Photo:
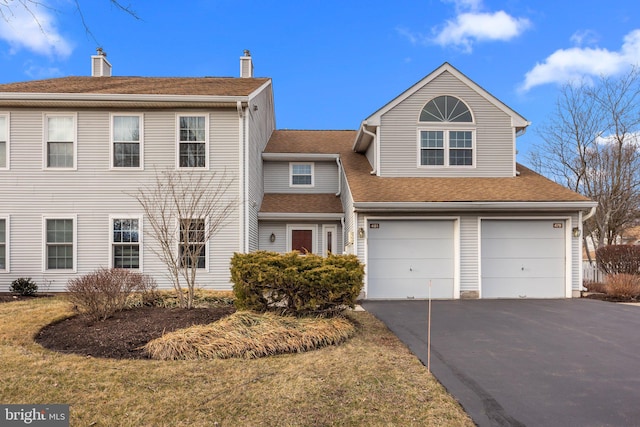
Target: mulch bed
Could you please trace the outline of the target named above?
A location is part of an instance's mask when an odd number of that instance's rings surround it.
[[[633,303],[640,302],[640,298],[631,298],[633,297],[626,298],[608,295],[603,293],[590,293],[592,294],[585,295],[584,298],[592,299],[611,302],[631,302]]]
[[[220,307],[190,309],[151,307],[144,307],[127,310],[116,313],[113,317],[101,322],[92,321],[84,316],[78,315],[44,327],[37,335],[35,339],[41,345],[52,350],[95,357],[122,359],[149,359],[141,348],[144,344],[169,332],[199,324],[209,324],[236,311],[233,306],[218,306]]]

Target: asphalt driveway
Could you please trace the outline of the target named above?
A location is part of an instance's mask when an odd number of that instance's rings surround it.
[[[475,300],[433,301],[431,327],[431,372],[454,395],[479,426],[640,426],[640,307],[581,299],[563,300]],[[427,325],[428,303],[424,301],[364,301],[362,306],[383,322],[427,365]]]

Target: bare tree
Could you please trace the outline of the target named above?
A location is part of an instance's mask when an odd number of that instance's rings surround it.
[[[151,250],[166,264],[168,274],[178,295],[180,306],[192,309],[198,269],[205,268],[206,259],[209,255],[207,251],[207,244],[236,210],[238,202],[227,194],[230,187],[234,181],[224,174],[206,173],[195,171],[178,171],[168,169],[156,172],[155,182],[151,185],[141,187],[133,196],[140,204],[151,227],[150,235],[158,245],[150,245]]]
[[[584,239],[591,238],[595,248],[615,243],[622,233],[640,218],[640,149],[638,135],[640,128],[640,69],[634,68],[620,78],[602,77],[594,84],[587,82],[567,84],[562,87],[553,116],[538,130],[543,142],[536,145],[530,156],[530,160],[536,170],[548,175],[558,182],[598,202],[596,214],[585,224]]]
[[[41,7],[51,10],[56,10],[42,0],[0,0],[0,17],[8,23],[15,14],[16,7],[22,9],[30,14],[43,33],[45,31],[37,15],[34,11],[34,8]],[[98,44],[96,39],[91,31],[88,23],[85,19],[80,0],[73,0],[74,2],[76,11],[87,34]],[[126,5],[118,0],[109,0],[111,5],[138,20],[141,18],[139,16],[130,5]]]

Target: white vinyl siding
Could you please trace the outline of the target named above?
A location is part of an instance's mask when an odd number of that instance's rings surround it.
[[[311,193],[318,194],[337,193],[339,186],[338,168],[335,161],[313,162],[313,173],[314,177],[313,182],[314,186],[290,186],[291,177],[290,172],[290,167],[288,162],[271,161],[264,162],[264,189],[265,193]]]
[[[252,203],[247,203],[242,209],[244,213],[242,220],[242,227],[245,234],[242,237],[242,251],[253,251],[258,249],[259,243],[258,211],[262,203],[264,191],[264,180],[262,154],[275,128],[274,108],[271,82],[265,88],[254,96],[250,102],[253,107],[246,109],[244,117],[238,119],[243,132],[241,136],[244,146],[240,154],[242,161],[244,175],[247,181],[242,183],[242,191],[248,193],[243,196]]]
[[[111,168],[123,168],[144,169],[143,143],[144,137],[144,126],[142,114],[122,114],[119,113],[111,115]]]
[[[73,170],[76,168],[77,148],[77,114],[74,113],[68,114],[49,113],[44,115],[44,147],[43,151],[44,155],[43,163],[45,168],[51,170]]]
[[[6,169],[10,169],[10,153],[9,134],[10,136],[9,127],[9,114],[2,113],[0,116],[0,170]]]
[[[378,133],[379,149],[380,176],[397,177],[403,176],[418,177],[436,176],[449,177],[505,177],[514,175],[515,133],[510,116],[448,72],[445,72],[387,112],[382,115]],[[474,130],[474,167],[421,167],[416,142],[418,129],[447,130]],[[425,124],[418,121],[419,113],[427,102],[435,97],[444,94],[454,96],[465,102],[473,114],[474,124],[466,123],[447,123],[445,129],[442,123]]]
[[[82,110],[77,115],[78,146],[77,171],[60,171],[53,174],[42,170],[42,157],[32,155],[42,151],[43,113],[39,109],[18,109],[11,112],[12,155],[11,174],[6,181],[12,188],[6,194],[8,203],[0,203],[0,217],[11,217],[11,233],[21,239],[11,239],[11,273],[6,276],[7,286],[0,289],[6,291],[11,281],[19,277],[31,277],[39,284],[50,280],[49,291],[56,292],[64,291],[68,280],[111,264],[110,239],[110,215],[125,213],[141,217],[141,209],[134,197],[137,187],[154,186],[156,171],[176,168],[176,114],[192,114],[186,111],[148,110],[144,112],[144,155],[146,165],[155,165],[142,170],[127,168],[111,171],[110,148],[111,112],[106,110]],[[239,168],[239,133],[238,114],[235,108],[210,110],[212,121],[217,126],[209,128],[210,171],[188,169],[195,174],[219,173],[233,181],[223,199],[238,202],[238,211],[245,201],[240,197]],[[77,272],[57,270],[45,271],[43,257],[42,213],[49,216],[68,218],[71,213],[77,215],[77,246],[80,250],[75,260]],[[215,236],[208,253],[209,271],[198,271],[198,285],[208,289],[231,289],[229,261],[233,253],[241,250],[239,214],[232,214]],[[162,289],[169,289],[173,286],[166,275],[166,267],[150,249],[154,239],[146,239],[140,260],[146,274],[150,274]],[[149,223],[145,218],[142,230],[149,230]]]

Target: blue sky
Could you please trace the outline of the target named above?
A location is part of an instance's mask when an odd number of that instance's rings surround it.
[[[319,1],[188,0],[176,1],[122,0],[138,14],[139,20],[119,10],[107,0],[79,0],[83,16],[92,34],[87,34],[73,0],[41,0],[30,6],[39,23],[14,0],[10,10],[0,4],[5,20],[0,20],[0,83],[75,75],[90,75],[90,57],[100,45],[107,53],[116,76],[239,76],[239,59],[244,49],[251,49],[256,76],[273,78],[278,129],[356,129],[363,119],[446,61],[533,123],[525,135],[518,139],[518,161],[527,164],[526,155],[538,138],[535,130],[552,114],[559,86],[572,78],[623,74],[631,64],[640,64],[640,2],[628,1],[471,0]]]

